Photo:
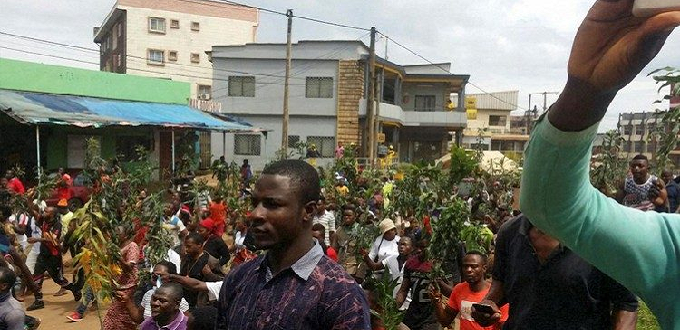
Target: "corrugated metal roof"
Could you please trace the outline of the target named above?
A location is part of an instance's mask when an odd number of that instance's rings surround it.
[[[261,129],[235,122],[228,122],[214,117],[209,114],[185,105],[124,101],[67,95],[47,94],[6,90],[0,89],[0,110],[17,121],[26,124],[50,124],[97,128],[107,126],[157,126],[173,128],[190,128],[202,130],[211,130],[231,132],[261,132]]]
[[[508,91],[504,92],[497,92],[482,94],[466,94],[466,97],[472,97],[476,98],[476,105],[477,109],[507,110],[512,111],[517,110],[518,98],[519,91]]]

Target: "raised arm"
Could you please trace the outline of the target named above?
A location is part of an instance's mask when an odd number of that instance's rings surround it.
[[[589,171],[592,141],[597,131],[597,124],[605,114],[608,106],[618,91],[630,82],[657,54],[674,27],[680,25],[680,12],[663,13],[649,18],[636,18],[631,15],[633,0],[600,0],[595,2],[576,34],[569,62],[568,81],[561,95],[548,114],[547,120],[543,117],[534,130],[525,154],[525,163],[521,189],[521,209],[535,225],[561,241],[586,260],[621,283],[646,300],[661,322],[667,325],[675,318],[674,309],[666,306],[675,306],[674,296],[659,294],[659,288],[677,285],[677,275],[680,271],[680,217],[640,211],[622,206],[604,196],[589,183]]]

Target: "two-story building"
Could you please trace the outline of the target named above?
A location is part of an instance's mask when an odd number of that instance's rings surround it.
[[[480,94],[468,94],[466,97],[466,104],[468,115],[468,123],[467,128],[464,132],[463,143],[464,147],[473,149],[480,148],[484,150],[491,150],[496,151],[522,153],[526,142],[528,141],[528,134],[520,130],[513,129],[513,125],[511,112],[517,109],[518,95],[519,91],[507,91],[503,92],[499,92]]]
[[[320,165],[327,163],[334,157],[334,150],[339,142],[347,146],[353,143],[365,154],[368,138],[367,116],[369,81],[369,49],[360,41],[301,41],[292,45],[292,62],[289,86],[289,109],[288,142],[290,146],[299,141],[315,144],[321,155]],[[376,62],[377,88],[377,117],[380,135],[385,137],[385,145],[392,145],[398,153],[400,161],[435,160],[448,151],[448,144],[456,135],[460,136],[466,124],[466,116],[462,106],[469,75],[449,74],[450,64],[403,66],[378,58]],[[225,147],[213,140],[213,156],[217,157],[226,149],[226,159],[239,161],[247,158],[255,168],[260,168],[274,157],[282,142],[283,101],[286,58],[286,44],[262,44],[238,46],[214,46],[211,53],[214,68],[213,95],[215,100],[222,103],[224,111],[270,131],[265,138],[258,135],[239,134],[227,137]],[[450,93],[458,94],[458,108],[450,109]]]

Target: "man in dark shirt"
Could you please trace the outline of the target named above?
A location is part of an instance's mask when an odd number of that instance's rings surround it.
[[[416,330],[435,330],[442,329],[436,317],[429,293],[431,280],[432,264],[425,256],[425,250],[428,243],[427,239],[421,239],[416,244],[417,252],[406,261],[404,265],[403,276],[403,281],[397,294],[396,300],[398,307],[403,304],[409,292],[411,293],[411,301],[404,315],[403,322],[409,329]]]
[[[311,165],[299,160],[283,160],[271,164],[265,168],[261,177],[257,180],[252,198],[253,209],[249,216],[253,237],[258,248],[267,250],[266,254],[233,269],[224,280],[219,299],[217,329],[371,329],[368,304],[362,289],[340,266],[325,256],[321,248],[313,239],[311,229],[317,201],[320,193],[320,184],[317,172]]]
[[[510,316],[502,329],[635,329],[638,302],[635,295],[603,273],[579,257],[558,241],[534,227],[525,216],[521,215],[504,224],[500,229],[497,238],[491,288],[483,303],[491,305],[496,314],[481,313],[473,310],[472,317],[483,326],[495,323],[500,317],[497,306],[510,303]]]
[[[186,255],[183,259],[181,265],[180,275],[193,278],[203,282],[219,280],[219,277],[216,278],[212,273],[206,271],[206,265],[208,269],[213,268],[217,261],[215,258],[211,258],[210,254],[204,251],[203,246],[204,243],[203,238],[200,234],[194,232],[187,235],[184,240],[184,246],[186,251]],[[199,302],[199,291],[188,290],[183,294],[190,307],[195,307]]]
[[[663,179],[666,183],[666,188],[668,199],[668,212],[673,213],[680,211],[680,186],[673,178],[673,173],[669,170],[664,170],[663,175],[662,174]]]
[[[41,238],[28,237],[28,242],[32,244],[37,242],[41,242],[40,251],[38,255],[33,276],[38,292],[34,293],[35,301],[25,310],[30,311],[44,308],[44,302],[42,299],[42,286],[44,279],[44,273],[47,271],[54,282],[64,288],[73,292],[75,301],[79,301],[81,297],[81,292],[63,276],[62,246],[61,241],[62,227],[60,219],[57,218],[56,211],[53,207],[47,207],[44,212],[39,218],[40,222],[35,224],[40,224],[42,234]]]

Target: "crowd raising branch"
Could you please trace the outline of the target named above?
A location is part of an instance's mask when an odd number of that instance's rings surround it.
[[[72,293],[75,301],[68,319],[76,323],[89,316],[88,309],[96,310],[102,329],[454,329],[635,329],[639,297],[649,305],[663,328],[673,329],[680,325],[680,306],[673,301],[678,294],[680,215],[680,181],[670,169],[658,168],[658,177],[649,172],[652,165],[666,163],[639,155],[630,160],[628,171],[617,156],[599,158],[600,165],[591,165],[591,143],[611,101],[654,58],[675,26],[680,25],[680,12],[669,12],[642,19],[631,14],[633,0],[598,0],[594,4],[577,33],[570,56],[567,83],[556,104],[536,123],[525,156],[523,172],[496,167],[481,168],[479,154],[456,147],[451,150],[451,164],[397,164],[392,161],[375,168],[358,164],[356,144],[338,142],[332,166],[314,168],[319,152],[312,143],[294,161],[286,154],[254,175],[247,160],[230,164],[222,157],[211,165],[213,185],[194,174],[193,136],[183,136],[179,164],[165,186],[151,182],[159,173],[145,149],[137,148],[137,158],[128,162],[102,160],[98,140],[88,140],[83,174],[92,192],[88,202],[78,204],[71,194],[73,179],[63,168],[50,177],[40,170],[36,186],[27,189],[21,180],[27,176],[20,167],[11,168],[0,181],[0,298],[0,329],[36,329],[42,321],[27,314],[46,307],[41,288],[46,274],[63,289],[57,295]],[[606,145],[614,151],[620,139],[610,132]],[[56,206],[47,206],[46,199],[57,194]],[[73,282],[64,277],[64,269],[73,270]],[[24,313],[23,302],[32,293]]]

